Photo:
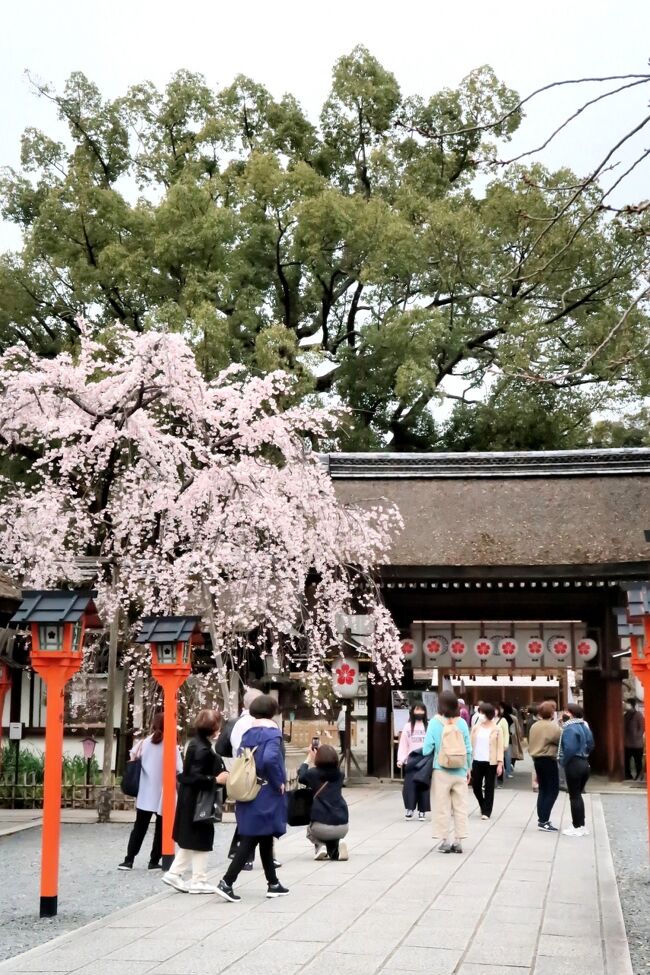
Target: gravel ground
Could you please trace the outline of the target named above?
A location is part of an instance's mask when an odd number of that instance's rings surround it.
[[[11,957],[117,910],[161,891],[160,871],[147,871],[149,847],[146,840],[132,872],[117,871],[117,864],[123,860],[130,829],[130,824],[85,825],[62,825],[59,897],[59,913],[56,918],[39,919],[39,875],[41,832],[38,828],[0,837],[0,960]],[[213,869],[223,862],[234,828],[233,824],[225,823],[216,827],[215,846],[209,869]],[[151,824],[148,838],[154,836]]]
[[[650,869],[648,861],[648,832],[646,795],[642,793],[630,795],[602,795],[602,799],[631,954],[633,971],[637,975],[646,975],[650,970]]]

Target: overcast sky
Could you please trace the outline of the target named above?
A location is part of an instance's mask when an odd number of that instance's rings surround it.
[[[332,65],[337,58],[362,42],[397,77],[403,92],[427,95],[444,86],[455,86],[470,69],[489,62],[502,79],[523,94],[549,81],[565,78],[646,72],[650,53],[650,2],[646,0],[550,0],[534,3],[523,0],[460,0],[445,4],[428,0],[347,0],[343,3],[250,0],[240,4],[210,3],[205,0],[113,0],[109,5],[83,0],[5,0],[0,58],[0,95],[2,130],[0,165],[17,165],[21,132],[29,124],[59,135],[51,105],[35,96],[24,76],[25,69],[60,88],[71,71],[83,70],[107,96],[121,95],[130,84],[147,79],[162,87],[177,68],[201,71],[215,87],[228,83],[241,72],[266,85],[275,96],[294,92],[314,121],[329,88]],[[545,156],[549,164],[565,163],[584,172],[624,133],[648,112],[649,86],[645,86],[583,122]],[[578,104],[581,97],[565,89],[537,103],[518,138],[517,148],[532,148],[557,120]],[[635,174],[625,199],[649,197],[650,168]],[[0,248],[16,243],[14,233],[0,227]],[[636,146],[650,148],[650,126]]]

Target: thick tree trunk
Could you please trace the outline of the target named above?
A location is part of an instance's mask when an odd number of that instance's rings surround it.
[[[104,732],[104,751],[102,777],[102,789],[98,798],[98,822],[109,822],[113,804],[112,773],[113,740],[114,730],[114,708],[117,671],[117,659],[119,636],[120,610],[117,600],[117,570],[114,566],[113,573],[113,595],[116,605],[110,625],[109,638],[109,650],[106,707],[106,718]]]

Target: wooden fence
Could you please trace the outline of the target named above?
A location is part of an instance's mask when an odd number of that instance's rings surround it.
[[[0,776],[0,808],[31,809],[40,809],[43,805],[43,782],[38,780],[36,773],[19,773],[17,779],[12,776]],[[63,808],[96,808],[98,797],[103,787],[99,784],[86,784],[75,779],[63,776],[62,785],[62,797],[61,804]],[[111,784],[113,791],[113,809],[131,809],[135,801],[121,792],[115,776],[113,774]]]

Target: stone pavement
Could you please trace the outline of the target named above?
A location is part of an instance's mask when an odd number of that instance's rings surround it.
[[[315,863],[302,830],[292,830],[277,848],[284,865],[279,875],[292,892],[288,897],[267,901],[261,869],[241,876],[239,904],[229,904],[214,896],[189,896],[164,889],[160,894],[0,964],[0,973],[51,972],[84,975],[298,975],[373,975],[378,972],[441,975],[633,975],[600,798],[595,794],[586,799],[592,836],[578,839],[538,832],[531,791],[498,790],[493,820],[481,822],[472,797],[469,839],[463,856],[437,854],[431,836],[431,825],[404,820],[400,796],[396,790],[357,788],[346,791],[351,810],[350,861]],[[568,825],[568,801],[562,793],[555,808],[556,824]]]

